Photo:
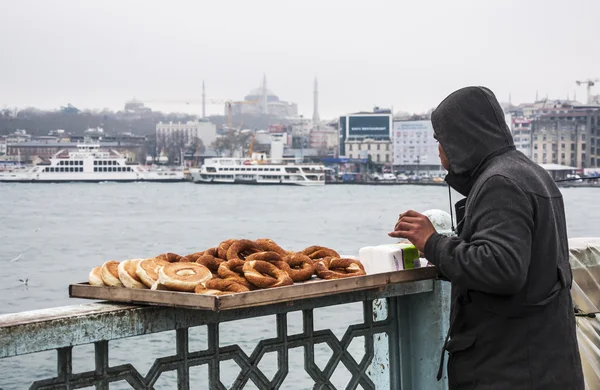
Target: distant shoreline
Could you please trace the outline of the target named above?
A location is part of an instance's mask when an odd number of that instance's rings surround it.
[[[438,183],[432,182],[326,182],[325,186],[332,185],[362,185],[385,186],[389,186],[408,185],[431,186],[446,186],[445,182]]]

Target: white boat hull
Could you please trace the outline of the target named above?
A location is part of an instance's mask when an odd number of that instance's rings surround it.
[[[233,184],[256,185],[286,185],[309,186],[321,186],[325,185],[325,181],[301,181],[280,179],[276,180],[248,179],[229,179],[210,177],[204,179],[200,173],[192,173],[191,176],[194,183],[201,184]]]
[[[179,169],[161,168],[150,168],[135,164],[129,163],[125,157],[114,151],[101,151],[98,144],[93,143],[88,138],[83,144],[79,144],[77,151],[71,151],[65,157],[62,150],[57,153],[50,159],[50,163],[33,166],[29,168],[18,168],[8,171],[0,171],[0,182],[52,183],[71,182],[135,182],[139,181],[152,182],[176,182],[185,180],[183,168]]]
[[[143,174],[135,173],[126,173],[96,172],[88,173],[84,172],[74,173],[59,173],[45,174],[44,172],[35,174],[27,172],[8,172],[0,173],[0,182],[29,183],[50,183],[73,182],[114,182],[179,182],[184,181],[184,176],[183,172],[143,172]]]
[[[227,158],[214,158],[206,160],[200,168],[190,169],[189,174],[193,182],[207,184],[235,184],[258,185],[286,185],[309,186],[325,186],[325,167],[318,164],[297,163],[293,161],[279,161],[275,163],[265,160],[256,161],[247,159]]]

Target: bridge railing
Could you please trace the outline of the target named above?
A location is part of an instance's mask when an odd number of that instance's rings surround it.
[[[118,388],[151,389],[212,389],[296,389],[303,388],[326,389],[447,389],[446,379],[439,382],[435,379],[442,344],[448,322],[449,286],[433,279],[389,285],[375,290],[358,291],[259,307],[216,312],[153,306],[136,306],[124,304],[95,303],[10,314],[0,315],[0,364],[17,356],[52,350],[56,351],[56,372],[54,376],[40,378],[37,370],[27,371],[31,376],[28,385],[30,389],[69,389],[94,387],[98,389]],[[150,352],[145,342],[135,343],[138,355],[131,353],[128,363],[111,365],[109,354],[120,339],[141,337],[166,331],[175,331],[174,353],[152,356],[153,363],[145,375],[136,366],[136,356]],[[260,339],[252,352],[248,353],[238,344],[223,345],[225,323],[268,316],[275,317],[273,337]],[[315,326],[315,309],[351,304],[362,308],[362,319],[347,327],[341,338],[330,329],[320,329]],[[93,344],[93,369],[76,373],[73,367],[73,347]],[[358,338],[364,338],[364,352],[359,359],[351,353],[349,346]],[[315,350],[326,345],[332,352],[326,364],[319,365]],[[301,365],[305,373],[303,382],[289,382],[288,373]],[[196,327],[205,327],[204,347],[197,348],[193,342]],[[0,387],[11,388],[11,371],[0,374]],[[290,331],[288,321],[301,317],[301,331]],[[235,376],[222,368],[225,363],[239,366],[239,373]],[[277,358],[266,369],[260,360],[273,353]],[[328,317],[331,326],[344,322],[343,316]],[[291,351],[297,348],[303,349],[303,358],[291,358]],[[161,374],[172,379],[171,383],[162,386]],[[335,376],[341,370],[337,377],[345,385],[336,385]]]

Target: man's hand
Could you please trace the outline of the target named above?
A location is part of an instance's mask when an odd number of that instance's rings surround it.
[[[391,237],[408,239],[420,252],[424,252],[424,248],[427,241],[432,234],[436,232],[435,228],[427,217],[413,210],[410,210],[400,214],[399,219],[394,228],[393,232],[387,233]]]

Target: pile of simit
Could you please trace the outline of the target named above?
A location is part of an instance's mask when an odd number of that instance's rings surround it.
[[[366,274],[363,266],[358,260],[343,258],[334,250],[319,246],[311,246],[299,252],[286,251],[270,239],[249,240],[245,239],[230,239],[220,243],[217,247],[184,256],[171,253],[165,253],[153,258],[127,260],[120,262],[112,260],[92,270],[89,275],[89,284],[99,286],[122,286],[130,288],[192,292],[209,295],[223,295],[262,289],[285,286],[311,279],[314,275],[323,279],[336,279]]]

